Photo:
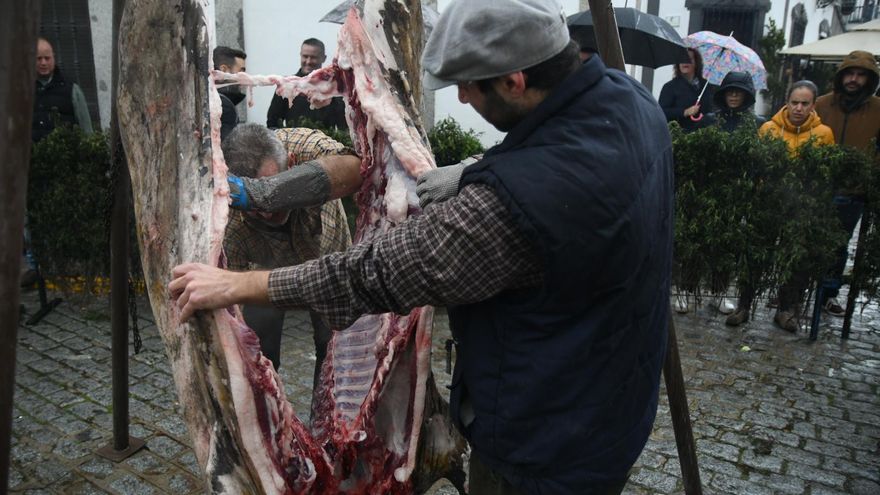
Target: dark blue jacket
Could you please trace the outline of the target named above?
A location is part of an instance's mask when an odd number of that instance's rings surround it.
[[[595,56],[574,73],[479,162],[467,168],[461,184],[483,183],[491,186],[540,255],[543,266],[543,284],[536,288],[505,292],[480,303],[450,308],[449,315],[459,353],[450,397],[453,414],[479,457],[525,493],[585,494],[608,482],[622,480],[645,446],[656,412],[659,379],[668,332],[672,226],[673,173],[671,143],[663,113],[648,91],[624,73],[609,69]],[[467,424],[462,412],[463,400],[466,409],[473,408],[475,419]]]
[[[34,99],[34,109],[32,125],[32,141],[36,142],[41,140],[49,134],[58,125],[64,122],[72,124],[77,124],[72,97],[73,84],[65,80],[57,66],[51,80],[48,84],[43,85],[40,81],[36,81],[36,89]]]

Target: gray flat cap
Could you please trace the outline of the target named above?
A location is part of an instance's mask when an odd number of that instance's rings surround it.
[[[561,52],[569,42],[569,35],[564,14],[557,0],[453,0],[443,11],[428,40],[423,53],[422,62],[424,73],[423,83],[425,88],[434,90],[461,82],[487,79],[522,70],[546,61]]]

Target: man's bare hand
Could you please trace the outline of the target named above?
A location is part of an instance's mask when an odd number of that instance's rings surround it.
[[[180,323],[189,320],[197,310],[219,309],[241,303],[268,304],[268,280],[269,272],[233,272],[203,264],[191,263],[177,266],[173,270],[173,278],[169,285],[169,290],[180,311]]]

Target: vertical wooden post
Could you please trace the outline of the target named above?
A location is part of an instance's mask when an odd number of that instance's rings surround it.
[[[31,147],[31,129],[36,71],[36,42],[40,12],[40,0],[1,0],[0,6],[0,65],[0,142],[0,323],[0,426],[0,492],[5,493],[8,489],[12,419],[12,405],[14,393],[17,332],[19,323],[20,279],[25,203]]]
[[[690,419],[679,355],[674,322],[670,311],[667,351],[663,369],[668,399],[684,486],[686,495],[702,495],[702,490],[695,444]],[[606,66],[623,70],[625,63],[613,8],[610,0],[589,0],[599,53]]]
[[[667,395],[677,448],[684,486],[685,494],[690,495],[702,495],[701,482],[694,438],[690,419],[677,342],[677,338],[672,314],[670,311],[669,324],[669,333],[667,347],[667,352],[663,368],[663,373],[666,385]]]
[[[589,0],[590,10],[592,14],[594,31],[597,43],[598,52],[606,66],[622,70],[624,70],[624,58],[614,11],[611,0]]]

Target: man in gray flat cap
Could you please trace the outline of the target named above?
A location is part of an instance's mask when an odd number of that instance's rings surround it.
[[[440,169],[422,176],[422,200],[433,204],[420,216],[412,217],[382,237],[352,247],[344,254],[270,272],[231,273],[203,265],[177,266],[170,287],[185,319],[196,310],[223,307],[242,300],[286,307],[307,306],[325,315],[334,327],[344,328],[363,313],[404,312],[421,305],[447,306],[458,353],[450,399],[454,421],[471,443],[470,492],[476,494],[619,494],[651,431],[657,407],[660,372],[668,333],[673,187],[671,143],[662,111],[648,91],[623,72],[607,69],[596,55],[581,63],[577,45],[569,41],[564,15],[556,0],[453,0],[441,15],[426,46],[422,61],[428,90],[457,84],[459,98],[508,136],[475,163],[451,172]]]

